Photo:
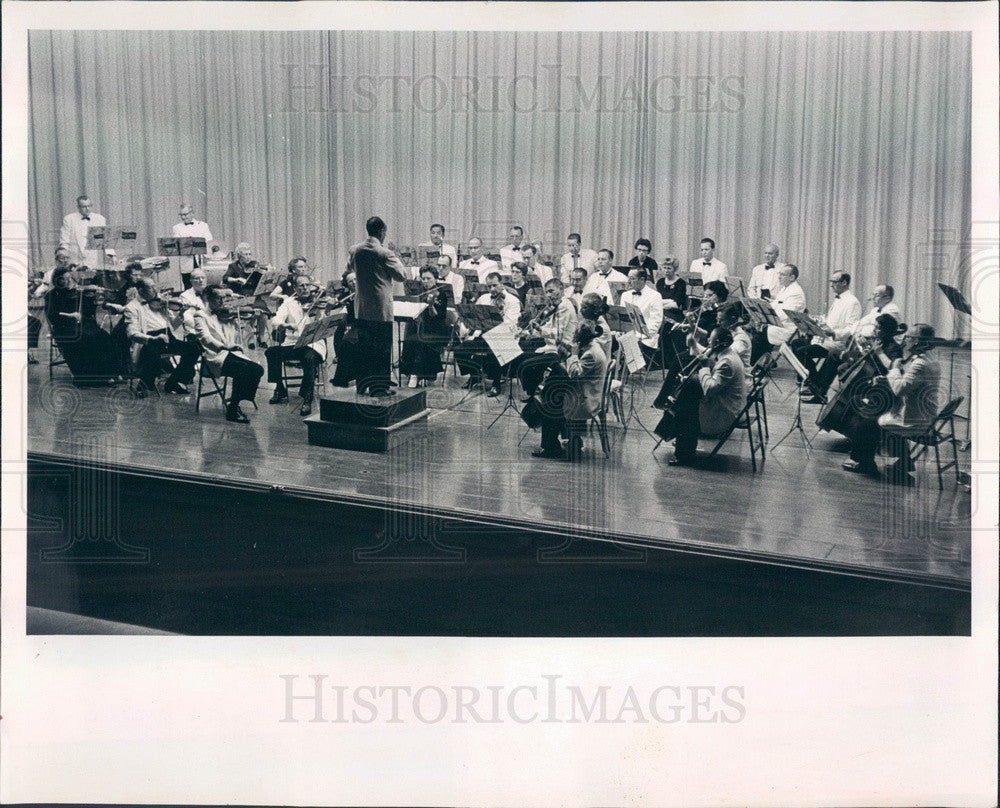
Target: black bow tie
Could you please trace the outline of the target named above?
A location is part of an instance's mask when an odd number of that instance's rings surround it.
[[[703,264],[703,266],[710,266],[712,262],[708,261],[704,261]]]
[[[471,262],[472,264],[477,265],[481,262],[480,261],[479,259],[474,259],[476,260],[471,260]]]
[[[90,219],[90,216],[81,216],[82,220],[87,221],[91,220]]]
[[[765,270],[774,268],[774,264],[765,264],[764,269],[765,267]]]

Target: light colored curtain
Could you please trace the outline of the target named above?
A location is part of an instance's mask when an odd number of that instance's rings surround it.
[[[35,31],[29,39],[30,119],[29,201],[36,265],[48,266],[61,219],[86,191],[110,223],[137,225],[141,251],[152,253],[157,236],[168,235],[181,201],[188,201],[227,247],[245,239],[276,266],[302,253],[328,278],[340,276],[349,246],[362,238],[365,217],[382,214],[397,245],[423,241],[432,222],[444,223],[452,244],[478,236],[497,249],[517,222],[549,252],[561,253],[567,232],[579,231],[588,247],[611,247],[624,264],[636,237],[650,237],[657,260],[670,251],[687,264],[704,234],[717,239],[719,257],[745,279],[771,239],[800,270],[811,312],[823,312],[829,303],[828,273],[839,268],[852,273],[859,298],[880,282],[894,285],[908,321],[927,320],[950,335],[952,312],[935,282],[962,286],[956,258],[970,228],[970,36],[962,32],[872,33],[725,33],[63,32]]]

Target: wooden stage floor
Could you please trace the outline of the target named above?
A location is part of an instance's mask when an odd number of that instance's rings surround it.
[[[270,388],[262,384],[249,426],[226,423],[217,400],[206,398],[198,415],[191,396],[133,399],[126,389],[75,389],[62,367],[50,382],[46,364],[28,367],[27,402],[27,450],[33,453],[93,461],[159,474],[278,486],[344,501],[399,504],[490,524],[521,525],[750,561],[966,590],[970,587],[970,493],[949,476],[940,492],[932,461],[918,470],[916,487],[907,489],[841,471],[848,442],[836,434],[815,433],[816,406],[803,406],[804,420],[815,450],[808,456],[796,434],[768,454],[763,468],[752,474],[745,433],[734,435],[715,459],[696,468],[667,467],[668,446],[653,452],[654,440],[633,422],[626,434],[612,418],[610,459],[603,456],[596,433],[588,439],[584,461],[577,464],[531,458],[539,436],[527,430],[513,409],[489,426],[506,401],[465,394],[449,374],[446,387],[428,388],[429,422],[425,433],[384,456],[309,446],[295,396],[288,405],[269,406]],[[775,374],[781,389],[769,388],[768,410],[772,445],[789,428],[794,412],[794,389],[790,371],[782,369]],[[655,372],[636,396],[636,410],[650,430],[660,414],[648,405],[661,380]]]

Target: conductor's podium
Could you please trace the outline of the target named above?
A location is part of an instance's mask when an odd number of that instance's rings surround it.
[[[320,398],[318,412],[304,419],[308,430],[308,442],[315,445],[366,452],[384,452],[407,441],[426,428],[429,411],[426,406],[426,391],[422,389],[394,388],[397,394],[383,398],[375,398],[357,394],[353,388],[336,388],[329,396]]]

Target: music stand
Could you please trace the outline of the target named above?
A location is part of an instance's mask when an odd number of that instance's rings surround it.
[[[610,281],[607,283],[613,297],[614,303],[617,305],[620,301],[622,296],[628,285],[626,282],[614,281]]]
[[[762,299],[744,298],[739,301],[749,316],[751,326],[756,330],[760,330],[769,325],[780,326],[781,321],[770,302]]]
[[[818,324],[818,323],[806,314],[789,310],[785,312],[788,317],[800,332],[809,337],[819,337],[821,340],[827,337],[826,333]]]
[[[627,434],[629,424],[634,418],[644,432],[651,437],[656,438],[644,425],[635,406],[635,379],[639,371],[646,369],[646,363],[639,348],[639,333],[633,329],[621,335],[618,340],[621,347],[626,369],[629,373],[629,407],[623,421],[623,434]]]
[[[524,353],[519,344],[515,330],[507,322],[501,322],[500,324],[484,332],[482,336],[484,341],[497,360],[501,368],[508,367],[510,363]],[[508,393],[503,407],[487,428],[489,430],[511,407],[519,414],[520,410],[514,400],[513,393],[513,383],[508,370]]]
[[[611,331],[618,333],[624,333],[634,331],[635,327],[628,315],[624,306],[611,306],[605,316]]]
[[[440,257],[441,253],[439,249],[435,247],[431,247],[417,246],[417,263],[421,266],[428,264]]]
[[[802,395],[808,374],[808,370],[801,363],[786,343],[782,343],[779,349],[779,354],[787,360],[797,375],[798,381],[798,393],[795,414],[792,424],[789,429],[771,448],[772,454],[796,429],[801,436],[804,448],[808,457],[812,448],[811,442],[804,430],[801,417],[802,407]]]
[[[306,324],[293,348],[301,348],[326,339],[333,336],[338,326],[346,317],[346,312],[340,312],[319,318]]]

